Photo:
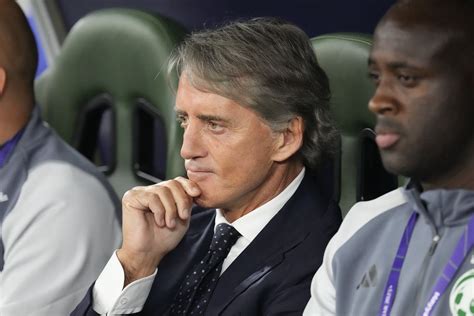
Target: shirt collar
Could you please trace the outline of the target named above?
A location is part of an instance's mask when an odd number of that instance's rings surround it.
[[[295,192],[301,183],[305,173],[305,169],[304,167],[298,175],[285,189],[272,199],[264,204],[243,216],[232,223],[227,222],[220,208],[216,210],[216,214],[214,230],[218,224],[225,223],[234,227],[242,236],[244,238],[251,242],[269,222],[281,209],[284,205],[291,197]]]

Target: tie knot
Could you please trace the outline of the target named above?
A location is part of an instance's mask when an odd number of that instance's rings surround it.
[[[240,234],[233,226],[223,223],[217,225],[210,247],[210,249],[218,252],[222,251],[228,253],[230,249],[235,243],[240,236]]]

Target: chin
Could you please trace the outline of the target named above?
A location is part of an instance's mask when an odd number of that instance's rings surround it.
[[[211,190],[210,190],[205,186],[201,186],[201,184],[197,184],[200,186],[202,194],[193,200],[198,205],[202,207],[209,208],[214,207],[214,199],[212,198],[212,194],[209,194],[209,192],[216,192]]]
[[[384,167],[388,172],[396,175],[400,175],[406,177],[411,177],[413,174],[413,168],[409,163],[408,165],[407,160],[401,159],[400,158],[393,155],[389,156],[390,155],[382,155],[382,160]]]
[[[226,209],[231,206],[230,205],[228,201],[229,201],[229,197],[222,195],[217,196],[215,192],[217,191],[209,191],[212,193],[208,194],[204,191],[203,190],[203,194],[202,194],[198,197],[194,199],[194,203],[195,203],[200,206],[200,207],[209,209],[212,208]]]
[[[194,199],[194,202],[201,207],[206,208],[216,208],[218,207],[216,201],[213,199],[203,190],[203,193],[198,197]]]

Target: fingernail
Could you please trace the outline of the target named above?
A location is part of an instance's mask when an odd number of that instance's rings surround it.
[[[169,223],[170,224],[170,228],[171,228],[175,227],[176,223],[176,220],[175,219],[171,219]]]

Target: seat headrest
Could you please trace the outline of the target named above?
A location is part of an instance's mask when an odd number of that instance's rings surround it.
[[[137,119],[143,112],[144,104],[152,108],[163,125],[164,135],[163,143],[166,160],[166,178],[183,174],[184,167],[179,155],[182,131],[177,123],[174,111],[175,93],[171,87],[177,84],[177,78],[167,79],[167,66],[170,53],[185,35],[185,30],[174,22],[164,17],[133,9],[114,8],[96,11],[79,20],[70,31],[55,61],[35,83],[36,98],[41,107],[45,120],[68,142],[78,148],[77,139],[78,130],[83,130],[84,110],[97,100],[105,100],[110,104],[116,133],[110,141],[116,144],[117,170],[112,170],[109,179],[120,194],[133,185],[142,184],[135,158]],[[149,148],[150,156],[157,149]]]
[[[166,78],[166,67],[169,54],[185,33],[180,27],[168,19],[137,10],[129,9],[104,9],[88,15],[77,22],[68,35],[55,62],[37,81],[37,95],[45,117],[68,142],[72,140],[75,121],[78,111],[92,98],[102,93],[108,93],[115,101],[125,101],[139,97],[145,97],[162,111],[168,114],[169,102],[174,103],[174,93],[168,89]],[[166,121],[174,123],[174,114],[169,113],[170,117],[164,117]],[[42,81],[48,81],[47,87],[42,87]]]
[[[331,89],[331,109],[334,115],[343,136],[345,135],[358,136],[361,130],[365,128],[373,128],[375,123],[375,117],[368,109],[368,102],[372,95],[374,90],[374,86],[367,75],[368,57],[372,41],[370,36],[365,34],[351,33],[335,33],[316,37],[311,40],[313,47],[315,48],[318,61],[328,76]]]

